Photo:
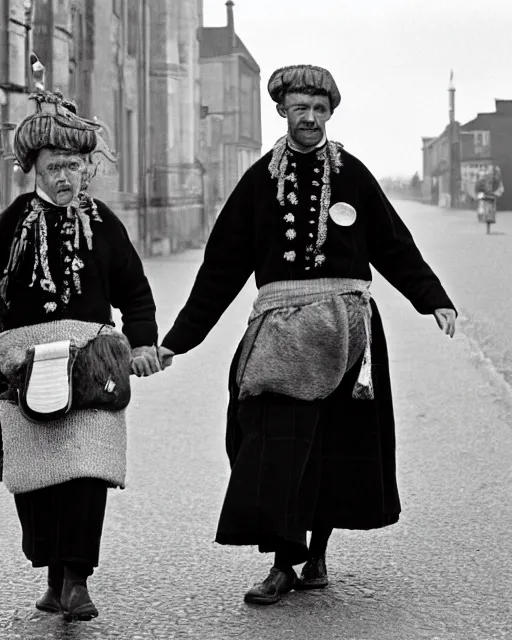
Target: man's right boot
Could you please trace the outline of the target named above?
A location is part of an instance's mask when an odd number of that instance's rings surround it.
[[[66,566],[65,569],[61,600],[64,620],[73,621],[77,620],[84,621],[88,621],[98,616],[98,611],[90,597],[87,587],[87,579],[79,575]]]
[[[51,564],[48,568],[48,580],[47,578],[48,587],[43,596],[36,601],[36,608],[41,611],[52,613],[58,613],[61,609],[61,603],[60,601],[64,576],[64,567],[60,564]]]
[[[245,595],[245,602],[253,604],[268,605],[277,603],[281,598],[285,594],[292,590],[296,581],[297,577],[295,573],[292,569],[290,574],[283,572],[274,565],[271,569],[268,577],[260,583],[255,584]]]

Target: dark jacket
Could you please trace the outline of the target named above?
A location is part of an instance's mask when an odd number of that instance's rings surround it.
[[[241,347],[234,356],[230,374],[226,442],[232,472],[219,522],[216,539],[221,544],[258,544],[263,552],[274,550],[283,539],[295,545],[298,563],[306,560],[305,530],[318,526],[354,529],[380,528],[397,522],[401,508],[396,478],[395,427],[386,341],[378,309],[372,299],[372,373],[376,399],[369,401],[351,398],[358,367],[352,370],[328,399],[307,403],[274,394],[265,394],[240,401],[235,376]],[[277,180],[269,174],[272,151],[264,156],[245,173],[221,212],[207,243],[204,259],[189,297],[162,343],[179,355],[200,344],[254,272],[258,288],[273,281],[331,277],[372,280],[372,265],[423,314],[431,314],[438,308],[455,308],[440,282],[422,256],[409,231],[367,168],[351,154],[342,151],[340,173],[331,173],[331,203],[344,202],[356,209],[357,217],[352,226],[340,226],[328,217],[326,240],[321,250],[326,259],[316,268],[307,249],[317,242],[322,166],[316,151],[304,155],[296,153],[290,157],[297,183],[298,204],[286,196],[283,207],[277,199]],[[287,235],[291,219],[294,233]],[[284,257],[293,250],[293,261]]]
[[[151,289],[139,257],[122,222],[102,201],[95,200],[102,222],[92,222],[93,240],[93,250],[89,251],[83,242],[78,254],[86,266],[80,273],[82,294],[73,296],[64,313],[46,313],[40,299],[40,288],[28,286],[33,265],[30,260],[25,261],[16,283],[12,285],[14,293],[10,307],[3,319],[4,329],[62,319],[71,319],[101,323],[112,323],[111,307],[118,308],[122,312],[123,330],[133,348],[145,345],[154,345],[157,341],[156,309]],[[0,273],[2,273],[8,261],[14,230],[28,203],[36,194],[30,193],[19,196],[0,216]],[[48,226],[48,251],[50,267],[55,278],[59,277],[59,223],[61,219],[59,208],[50,206],[47,216]]]
[[[99,323],[113,324],[111,306],[121,310],[123,325],[122,329],[132,348],[156,344],[158,337],[155,317],[156,309],[150,285],[144,273],[143,266],[122,222],[102,201],[95,200],[102,222],[92,222],[93,240],[93,250],[89,251],[84,245],[79,251],[79,256],[86,265],[80,273],[82,293],[72,297],[69,305],[63,313],[45,313],[39,287],[29,287],[32,264],[29,260],[24,261],[16,282],[10,284],[10,289],[13,293],[10,306],[2,321],[5,330],[27,325],[47,322],[52,320],[69,319]],[[34,193],[20,195],[0,216],[0,275],[8,263],[14,233],[18,222],[25,211],[31,199],[38,196]],[[60,241],[59,226],[61,219],[59,208],[48,205],[47,221],[48,225],[48,258],[53,277],[58,281],[60,262]],[[0,481],[2,477],[3,451],[0,425]],[[0,383],[0,391],[5,390],[5,384]]]
[[[318,212],[311,212],[311,204],[318,201],[321,186],[311,187],[313,181],[321,183],[321,163],[317,159],[317,153],[294,154],[300,197],[299,205],[282,207],[276,197],[277,181],[270,176],[269,168],[272,152],[267,153],[246,172],[227,201],[214,226],[206,247],[204,259],[189,298],[163,342],[165,346],[179,354],[194,348],[204,339],[253,273],[258,287],[273,281],[330,277],[371,280],[371,264],[423,314],[431,314],[438,308],[455,308],[435,275],[424,260],[409,231],[368,169],[357,159],[345,151],[341,151],[342,166],[339,174],[331,174],[331,203],[344,202],[353,206],[358,214],[353,226],[340,226],[327,218],[327,239],[323,248],[326,260],[322,266],[307,269],[306,246],[315,242],[318,223]],[[283,217],[291,211],[295,217],[296,239],[290,242],[285,235],[288,226]],[[293,248],[298,257],[292,262],[283,259],[284,253]],[[309,200],[315,194],[316,201]]]

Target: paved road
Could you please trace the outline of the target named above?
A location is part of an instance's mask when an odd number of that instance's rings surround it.
[[[253,582],[265,576],[271,562],[254,549],[221,547],[212,542],[229,472],[223,447],[227,368],[246,321],[254,291],[250,284],[200,348],[177,360],[170,371],[147,380],[135,380],[130,419],[128,490],[110,495],[100,569],[90,582],[92,594],[100,610],[100,618],[89,623],[65,624],[59,617],[40,614],[32,606],[44,585],[44,571],[31,569],[20,552],[18,525],[10,495],[0,486],[0,639],[161,639],[244,640],[488,640],[512,638],[512,567],[510,548],[512,521],[512,398],[509,388],[486,355],[504,372],[512,346],[511,297],[506,298],[512,239],[512,215],[499,221],[496,234],[488,237],[468,213],[450,213],[409,203],[396,203],[427,257],[442,277],[461,310],[463,330],[452,341],[441,335],[432,319],[418,316],[409,304],[378,277],[373,288],[388,332],[397,419],[399,482],[404,510],[400,523],[385,530],[365,533],[336,531],[327,557],[332,585],[322,593],[293,593],[275,607],[259,608],[244,606],[242,595]],[[173,258],[150,261],[146,267],[155,289],[163,332],[184,302],[201,258],[201,251],[191,251]]]

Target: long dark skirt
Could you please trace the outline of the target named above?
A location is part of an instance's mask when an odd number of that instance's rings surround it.
[[[107,482],[93,478],[82,478],[34,491],[15,495],[15,502],[22,529],[22,550],[34,567],[47,566],[51,563],[81,563],[94,567],[98,566],[101,538],[107,498]]]
[[[401,508],[396,481],[395,448],[395,429],[387,349],[382,323],[376,306],[372,300],[372,369],[375,392],[375,400],[355,400],[350,396],[359,372],[360,362],[351,369],[335,392],[325,400],[310,402],[299,401],[277,394],[264,394],[239,402],[235,376],[240,347],[235,356],[230,373],[230,396],[226,442],[232,472],[219,522],[216,541],[221,544],[242,545],[258,545],[261,552],[274,551],[285,544],[298,563],[307,559],[306,532],[318,527],[365,530],[387,526],[397,522]]]

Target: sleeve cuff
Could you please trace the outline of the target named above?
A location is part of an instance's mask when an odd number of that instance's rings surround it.
[[[138,322],[123,326],[123,331],[131,345],[132,349],[143,346],[152,346],[157,344],[158,340],[158,331],[156,322]]]

